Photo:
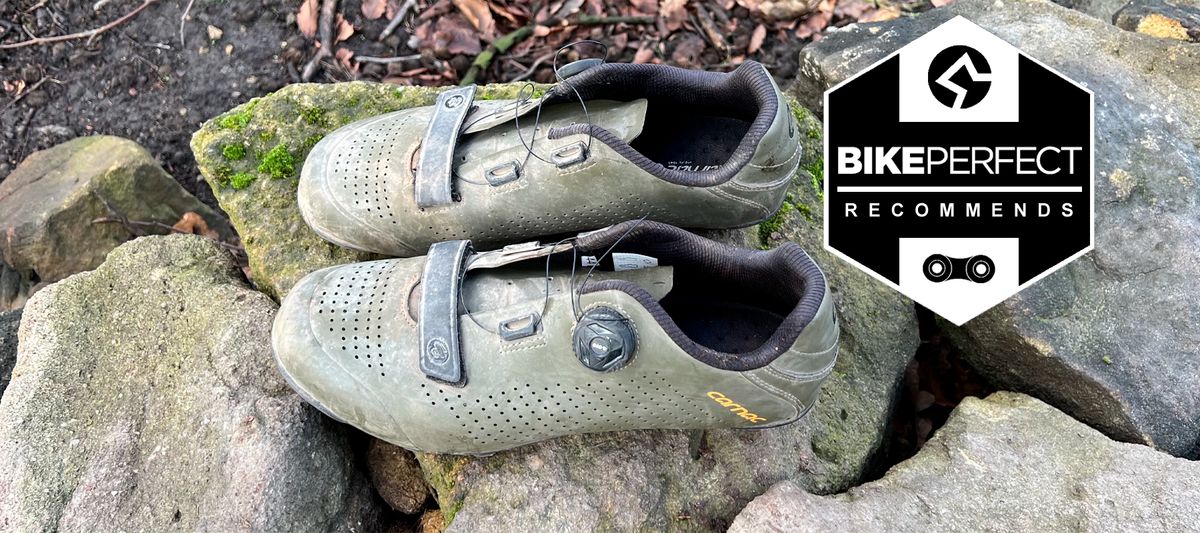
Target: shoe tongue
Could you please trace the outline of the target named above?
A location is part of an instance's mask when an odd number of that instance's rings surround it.
[[[646,118],[647,102],[644,98],[627,102],[604,100],[586,101],[587,114],[578,101],[550,104],[542,107],[540,119],[541,131],[589,122],[612,133],[626,142],[631,142],[641,134]],[[465,120],[462,134],[474,133],[498,127],[512,127],[514,119],[520,117],[522,129],[531,128],[536,114],[537,100],[523,101],[476,101],[476,107]]]

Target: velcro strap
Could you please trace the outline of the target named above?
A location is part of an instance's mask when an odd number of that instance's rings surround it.
[[[452,180],[453,158],[458,136],[464,120],[472,106],[476,86],[472,85],[444,91],[438,97],[425,135],[421,142],[419,158],[415,175],[415,184],[414,197],[419,208],[426,208],[452,204]]]
[[[459,340],[459,283],[465,259],[470,247],[470,241],[459,240],[435,243],[429,248],[422,280],[422,299],[420,304],[419,331],[421,346],[420,369],[430,378],[459,386],[465,385],[466,378],[463,372]]]

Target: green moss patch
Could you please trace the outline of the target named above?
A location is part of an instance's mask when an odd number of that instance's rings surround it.
[[[234,110],[218,118],[217,123],[221,128],[239,131],[243,130],[250,122],[253,117],[253,112],[258,103],[259,99],[253,99],[242,107]]]
[[[230,144],[224,146],[222,149],[222,154],[227,160],[234,161],[243,160],[246,154],[245,146],[241,144]]]
[[[296,173],[295,159],[284,144],[280,144],[260,156],[260,162],[257,168],[258,172],[266,174],[275,179],[279,179],[293,177]]]
[[[329,122],[326,113],[323,109],[310,107],[302,110],[301,115],[307,124],[317,126],[327,126]]]
[[[771,240],[771,235],[781,229],[789,216],[795,209],[794,198],[789,194],[777,212],[771,217],[758,225],[759,239],[762,247],[766,247]]]
[[[232,188],[236,190],[244,189],[254,182],[256,178],[253,174],[245,172],[241,172],[231,176],[229,179],[229,183]]]

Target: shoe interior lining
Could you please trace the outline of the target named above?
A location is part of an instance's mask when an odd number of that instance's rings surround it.
[[[663,224],[645,221],[638,223],[628,222],[579,239],[579,247],[586,252],[602,252],[617,241],[614,252],[635,253],[656,257],[660,264],[674,266],[674,288],[659,302],[633,283],[619,280],[590,281],[580,291],[622,290],[635,298],[650,312],[676,344],[695,358],[712,366],[732,370],[748,370],[766,365],[788,349],[815,315],[825,294],[824,279],[817,267],[799,247],[790,243],[770,251],[749,250],[718,243]]]
[[[648,102],[647,120],[642,134],[631,144],[613,135],[598,124],[577,124],[551,130],[548,135],[553,139],[587,132],[645,171],[668,182],[690,186],[712,186],[726,182],[751,161],[760,141],[772,124],[778,110],[779,101],[769,74],[757,63],[747,62],[730,74],[696,71],[654,65],[604,64],[585,71],[556,86],[547,96],[547,103],[582,100],[607,99],[626,101],[644,97]]]

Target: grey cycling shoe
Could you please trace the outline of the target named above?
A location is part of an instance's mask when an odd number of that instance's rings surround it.
[[[299,183],[298,202],[305,221],[323,238],[345,247],[399,257],[418,256],[437,241],[468,238],[482,248],[596,228],[639,217],[693,228],[727,228],[751,225],[770,217],[780,206],[801,157],[795,120],[768,72],[758,63],[748,62],[731,73],[711,73],[658,65],[602,64],[563,80],[538,99],[474,101],[475,86],[444,91],[435,105],[389,113],[347,125],[322,139],[305,159]]]
[[[285,299],[273,325],[273,347],[280,370],[301,396],[328,415],[402,447],[420,451],[462,454],[485,454],[568,434],[650,428],[767,428],[795,421],[811,408],[836,359],[839,333],[824,275],[803,250],[791,243],[770,251],[747,250],[717,243],[668,225],[634,221],[549,245],[532,244],[476,253],[465,240],[437,243],[426,257],[386,260],[327,268],[305,277]]]

